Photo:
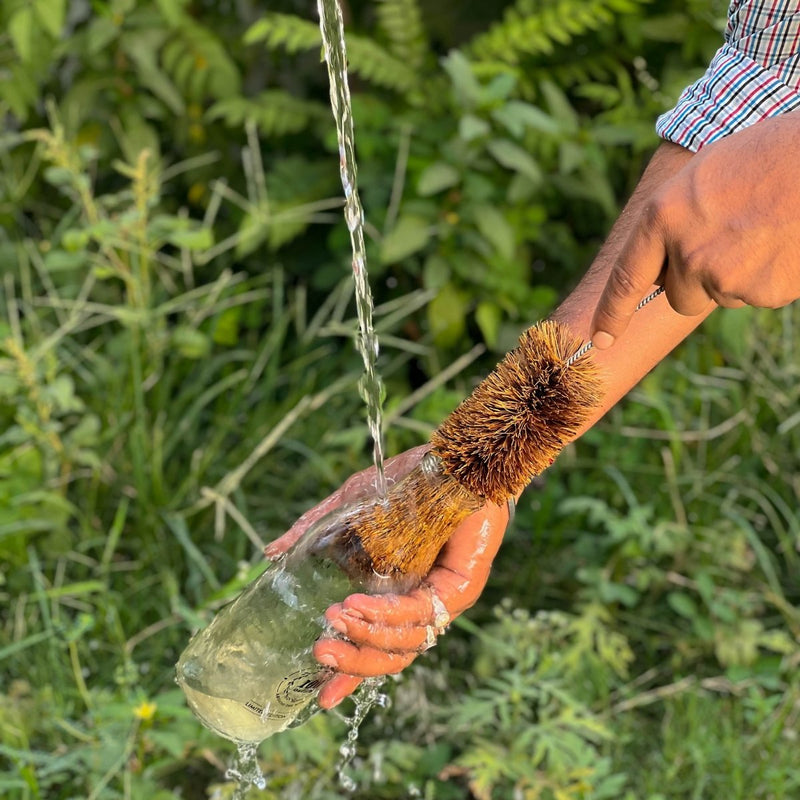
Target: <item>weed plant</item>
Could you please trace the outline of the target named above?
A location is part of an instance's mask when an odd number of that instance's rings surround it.
[[[348,258],[311,3],[275,3],[262,19],[245,9],[170,0],[81,4],[0,1],[0,166],[0,795],[11,800],[221,798],[234,792],[224,775],[233,747],[199,726],[173,682],[173,664],[189,636],[262,567],[261,547],[370,458],[360,398]],[[527,491],[482,600],[415,667],[385,685],[393,706],[373,712],[363,727],[351,771],[358,800],[418,797],[434,800],[775,800],[799,797],[800,631],[798,479],[800,311],[718,313]],[[421,442],[524,326],[546,313],[586,264],[653,142],[652,119],[704,65],[719,39],[721,7],[692,1],[508,2],[466,21],[462,4],[386,0],[349,6],[361,184],[367,206],[390,453]],[[264,742],[259,753],[270,784],[252,800],[343,797],[335,775],[349,706]]]

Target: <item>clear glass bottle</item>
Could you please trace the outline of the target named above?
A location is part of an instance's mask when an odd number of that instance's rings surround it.
[[[354,591],[381,593],[408,590],[427,574],[440,549],[460,520],[479,507],[482,503],[442,470],[440,459],[431,451],[407,477],[391,487],[386,499],[357,502],[318,521],[290,550],[283,561],[264,572],[192,639],[177,663],[177,679],[194,713],[213,731],[236,742],[256,742],[312,716],[317,690],[332,674],[315,660],[310,652],[324,625],[324,610]]]

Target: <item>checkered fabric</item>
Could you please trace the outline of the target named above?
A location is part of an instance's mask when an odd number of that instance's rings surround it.
[[[683,91],[675,107],[658,118],[656,128],[661,137],[695,151],[707,144],[765,118],[800,109],[800,0],[732,0],[729,10],[724,44],[716,54],[704,76]]]

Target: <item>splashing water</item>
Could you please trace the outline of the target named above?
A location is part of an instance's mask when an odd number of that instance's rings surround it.
[[[375,369],[380,345],[373,325],[373,302],[368,280],[363,224],[364,215],[357,188],[352,111],[349,87],[347,79],[347,62],[342,15],[338,0],[318,0],[318,8],[324,52],[329,76],[331,105],[336,125],[339,148],[341,180],[345,198],[344,216],[349,230],[353,256],[352,264],[359,324],[358,349],[364,362],[364,373],[359,382],[359,391],[367,406],[368,426],[373,442],[373,458],[377,471],[376,488],[379,498],[386,495],[386,482],[383,463],[382,416],[383,384]]]
[[[389,696],[379,691],[385,679],[384,677],[365,679],[359,691],[354,695],[355,707],[352,717],[347,718],[348,732],[345,740],[339,748],[340,758],[336,768],[340,786],[346,791],[351,793],[355,791],[357,787],[355,780],[345,771],[355,756],[357,751],[356,745],[360,727],[371,708],[376,705],[386,709],[390,703]]]
[[[338,0],[318,0],[320,26],[330,85],[330,97],[339,146],[340,172],[345,201],[344,216],[349,231],[353,256],[352,265],[359,326],[357,345],[364,364],[364,373],[359,381],[359,392],[366,405],[368,426],[373,442],[373,458],[377,472],[375,486],[378,496],[386,497],[382,432],[383,382],[375,369],[380,347],[373,323],[374,306],[368,279],[364,233],[364,214],[357,188],[352,109],[348,82],[343,20]],[[348,733],[339,750],[340,758],[336,770],[341,787],[348,792],[356,791],[356,782],[346,771],[355,756],[360,726],[373,706],[388,707],[389,697],[379,691],[384,678],[366,679],[360,691],[354,695],[355,707],[352,717],[347,718]],[[268,785],[257,761],[257,743],[239,743],[233,765],[226,772],[226,779],[237,781],[232,800],[244,800],[252,785],[262,790]]]
[[[267,782],[258,763],[257,756],[258,743],[238,743],[237,752],[233,765],[227,770],[225,775],[226,779],[236,781],[237,785],[232,796],[232,800],[245,800],[245,797],[251,786],[261,789],[266,788]]]

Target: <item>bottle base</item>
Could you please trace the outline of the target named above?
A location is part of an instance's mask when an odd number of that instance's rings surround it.
[[[204,725],[219,735],[237,743],[245,743],[258,744],[273,734],[282,731],[290,725],[296,714],[274,715],[265,710],[255,703],[248,705],[232,699],[213,696],[196,690],[185,684],[180,685],[192,710]]]

